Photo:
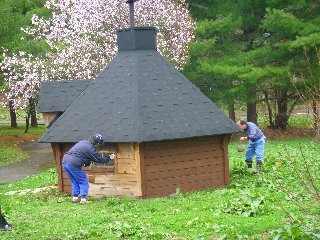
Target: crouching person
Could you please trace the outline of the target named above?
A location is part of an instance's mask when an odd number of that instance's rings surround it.
[[[98,149],[104,142],[103,138],[100,134],[96,134],[88,140],[83,140],[74,145],[64,156],[62,161],[62,165],[66,172],[68,177],[72,184],[72,193],[73,197],[72,201],[75,202],[85,203],[88,194],[89,186],[88,180],[86,175],[82,168],[90,165],[91,161],[103,163],[107,163],[111,158],[110,156],[102,157],[98,151]],[[81,199],[78,199],[80,195]]]
[[[264,147],[266,139],[266,138],[263,133],[256,124],[242,120],[237,120],[237,124],[244,132],[247,136],[248,137],[241,137],[240,140],[241,141],[249,140],[248,145],[246,151],[246,161],[248,168],[252,168],[252,162],[253,162],[252,158],[256,155],[256,168],[255,172],[260,174],[262,163],[263,165],[264,151]]]

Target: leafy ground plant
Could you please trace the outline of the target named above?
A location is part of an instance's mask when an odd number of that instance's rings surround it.
[[[320,238],[320,207],[320,184],[319,171],[320,167],[319,154],[319,144],[311,141],[307,146],[300,142],[299,142],[297,148],[283,146],[284,151],[279,151],[278,166],[274,168],[274,178],[275,183],[281,191],[285,192],[287,200],[292,202],[300,208],[303,214],[300,217],[288,212],[288,220],[283,228],[277,229],[273,232],[275,239],[315,239]]]
[[[320,227],[312,225],[312,229],[309,228],[305,226],[301,225],[301,222],[295,221],[293,221],[281,228],[273,230],[272,233],[273,240],[292,239],[297,239],[295,240],[304,239],[320,239]]]
[[[238,191],[238,195],[240,196],[229,200],[218,208],[215,212],[215,214],[219,215],[222,213],[241,215],[249,217],[260,215],[264,213],[263,209],[263,205],[265,202],[265,197],[256,192],[251,191],[247,189],[246,190],[242,190]]]

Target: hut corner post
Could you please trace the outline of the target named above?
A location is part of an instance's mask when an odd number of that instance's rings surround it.
[[[57,169],[58,179],[58,188],[60,193],[62,193],[64,189],[63,188],[62,170],[62,161],[61,163],[62,157],[62,153],[58,144],[52,143],[51,145],[54,155]]]
[[[135,152],[136,168],[137,186],[137,190],[136,195],[135,197],[139,198],[143,198],[144,196],[144,156],[144,152],[145,144],[142,143],[142,144],[135,143]]]
[[[225,162],[224,160],[225,166],[224,164],[224,169],[225,177],[224,175],[225,184],[229,184],[230,183],[229,168],[228,150],[228,146],[231,138],[231,136],[230,134],[223,136],[223,146],[224,156]]]

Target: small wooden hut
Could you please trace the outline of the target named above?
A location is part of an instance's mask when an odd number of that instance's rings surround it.
[[[108,152],[114,152],[116,156],[115,161],[107,165],[96,164],[85,170],[88,176],[90,185],[89,196],[126,196],[138,198],[160,197],[172,194],[179,188],[184,192],[223,186],[229,182],[228,144],[232,133],[239,132],[239,127],[229,118],[195,86],[163,57],[157,52],[156,41],[156,29],[152,27],[132,27],[117,31],[118,43],[118,53],[97,78],[92,80],[78,81],[47,82],[42,85],[40,90],[39,111],[42,112],[48,128],[40,142],[51,143],[57,166],[59,192],[71,194],[71,185],[61,165],[62,157],[76,142],[88,138],[96,133],[102,134],[107,144],[103,151]]]

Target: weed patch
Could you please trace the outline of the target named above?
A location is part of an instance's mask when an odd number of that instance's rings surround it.
[[[229,200],[224,204],[221,205],[215,212],[215,214],[219,215],[222,213],[241,215],[249,217],[253,217],[255,216],[264,214],[263,206],[265,202],[265,197],[256,192],[255,192],[248,190],[243,190],[238,192],[239,197],[234,198]]]

